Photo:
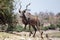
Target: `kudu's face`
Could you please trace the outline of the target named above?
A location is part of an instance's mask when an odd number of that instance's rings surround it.
[[[27,6],[26,4],[26,9],[22,10],[21,9],[22,5],[20,5],[20,11],[19,9],[20,17],[24,17],[24,13],[25,14],[27,10],[29,11],[29,9],[28,9],[27,9],[30,4],[30,2]]]
[[[24,15],[22,14],[26,13],[26,10],[21,11],[20,9],[19,11],[21,19]]]

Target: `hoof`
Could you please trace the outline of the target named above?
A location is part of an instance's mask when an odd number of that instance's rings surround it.
[[[32,31],[31,34],[33,34]]]
[[[31,36],[30,34],[29,37]]]
[[[35,35],[32,36],[35,37]]]
[[[29,34],[29,38],[31,35],[32,34]]]

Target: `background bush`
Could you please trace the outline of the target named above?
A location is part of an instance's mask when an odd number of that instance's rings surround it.
[[[56,29],[56,26],[53,24],[52,23],[49,27],[49,29],[54,30]]]
[[[14,30],[14,31],[21,32],[23,30],[23,26],[19,25],[17,25]]]
[[[47,29],[48,31],[49,27],[42,27],[41,29],[46,31]]]
[[[15,31],[19,32],[23,31],[29,32],[30,30],[29,31],[29,27],[28,25],[24,31],[24,28],[24,27],[20,25],[17,25],[14,30]],[[34,30],[31,26],[31,31],[33,31]]]
[[[55,30],[57,27],[53,24],[49,25],[51,26],[42,27],[41,29],[46,31],[47,30]]]

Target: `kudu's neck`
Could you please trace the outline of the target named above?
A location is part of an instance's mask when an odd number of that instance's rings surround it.
[[[26,21],[28,21],[26,17],[25,13],[23,13],[23,19]]]

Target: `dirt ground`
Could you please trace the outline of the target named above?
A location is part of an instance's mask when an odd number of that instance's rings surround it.
[[[29,32],[24,32],[24,31],[23,32],[14,32],[14,34],[9,34],[10,33],[0,32],[0,40],[60,40],[60,37],[52,37],[53,35],[52,36],[50,34],[52,34],[52,33],[59,33],[60,34],[60,31],[56,31],[56,30],[48,30],[48,31],[44,31],[44,34],[43,34],[44,39],[41,39],[41,37],[40,37],[40,33],[37,31],[37,32],[36,34],[35,37],[32,37],[33,34],[29,37]],[[45,35],[46,33],[49,34],[49,39],[46,38]],[[49,33],[51,33],[49,34]]]

